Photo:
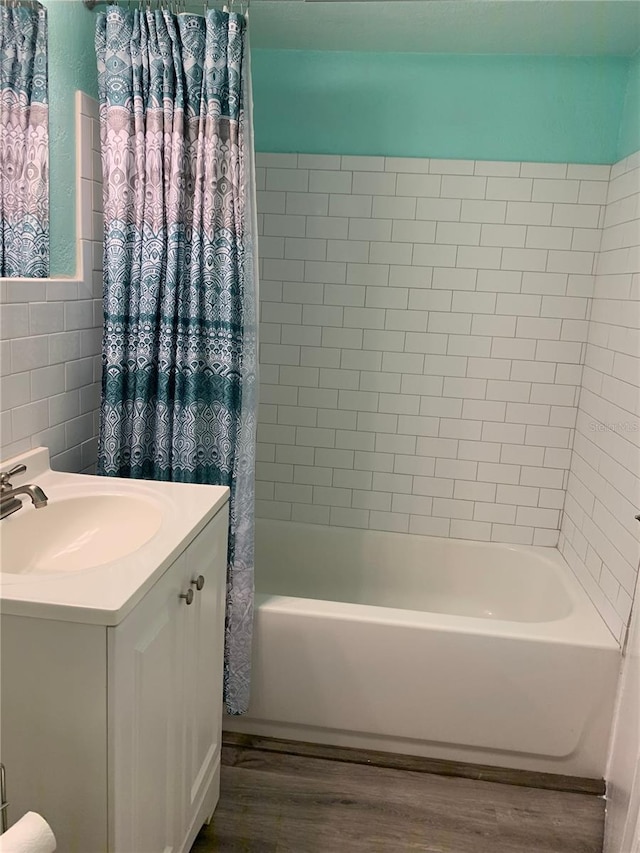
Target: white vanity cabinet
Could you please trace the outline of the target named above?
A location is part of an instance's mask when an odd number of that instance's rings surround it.
[[[134,853],[187,851],[204,821],[211,815],[217,801],[219,788],[226,559],[226,539],[227,511],[217,515],[119,626],[108,629],[107,652],[111,664],[108,674],[108,712],[110,780],[110,849],[117,853]]]
[[[11,823],[27,810],[42,812],[53,828],[61,853],[187,853],[203,823],[213,814],[219,790],[228,507],[226,503],[180,554],[118,625],[110,626],[5,614],[1,620],[2,707],[0,757],[6,766]]]

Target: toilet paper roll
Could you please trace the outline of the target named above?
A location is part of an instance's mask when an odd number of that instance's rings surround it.
[[[56,839],[48,823],[38,814],[34,812],[28,812],[0,837],[0,853],[53,853],[56,849]]]

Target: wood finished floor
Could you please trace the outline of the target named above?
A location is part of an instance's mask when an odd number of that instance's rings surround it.
[[[226,746],[223,750],[221,797],[211,825],[203,828],[192,849],[192,853],[410,853],[602,853],[605,800],[593,795],[544,790],[401,770]]]

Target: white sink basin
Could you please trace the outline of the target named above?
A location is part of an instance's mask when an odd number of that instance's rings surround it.
[[[176,561],[212,518],[220,511],[227,513],[228,487],[109,477],[52,471],[47,448],[35,448],[13,458],[0,461],[0,471],[24,466],[26,470],[10,478],[15,489],[31,484],[39,486],[48,498],[47,506],[35,509],[28,497],[23,498],[23,507],[0,521],[0,615],[34,617],[108,626],[118,625],[169,567]],[[185,573],[185,589],[190,586]]]
[[[116,494],[86,494],[52,501],[46,507],[35,509],[27,504],[13,516],[3,521],[1,533],[2,572],[12,574],[50,574],[76,572],[106,564],[130,554],[150,540],[161,527],[162,511],[157,504],[144,496]]]

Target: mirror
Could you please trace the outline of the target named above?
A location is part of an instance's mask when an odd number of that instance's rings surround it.
[[[79,0],[28,0],[0,0],[0,10],[11,7],[43,9],[47,26],[44,44],[44,59],[47,72],[48,102],[52,105],[48,117],[48,206],[50,210],[49,224],[48,272],[29,273],[33,276],[42,274],[57,279],[74,278],[77,272],[78,245],[76,215],[76,167],[77,163],[76,138],[76,91],[80,90],[97,99],[97,71],[94,46],[95,12]],[[14,274],[3,272],[0,262],[0,278]],[[47,199],[46,191],[42,196]]]
[[[49,162],[47,9],[33,0],[0,3],[0,277],[43,278],[49,276]]]

